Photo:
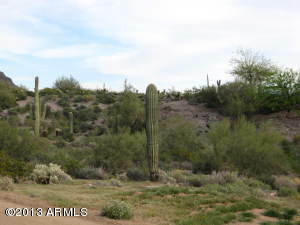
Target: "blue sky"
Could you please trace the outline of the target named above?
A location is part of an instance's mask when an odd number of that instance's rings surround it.
[[[71,75],[87,88],[101,88],[104,84],[113,90],[121,90],[125,78],[142,92],[148,83],[155,83],[159,89],[169,89],[173,87],[178,90],[189,88],[206,84],[206,75],[208,73],[212,84],[220,79],[224,82],[234,79],[229,74],[231,67],[230,60],[238,48],[250,48],[260,52],[279,65],[299,69],[300,47],[299,41],[300,33],[300,1],[296,0],[188,0],[37,0],[0,0],[0,71],[4,72],[18,84],[22,84],[31,89],[34,83],[34,76],[40,76],[41,87],[51,87],[57,77]]]

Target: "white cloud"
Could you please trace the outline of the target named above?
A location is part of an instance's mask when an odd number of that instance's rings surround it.
[[[63,46],[55,48],[45,49],[39,51],[34,54],[37,56],[43,58],[75,58],[86,57],[91,55],[95,55],[96,51],[96,48],[98,48],[98,46],[94,44],[89,44],[85,45],[79,45]]]
[[[151,0],[68,0],[40,1],[26,0],[22,1],[12,0],[3,4],[8,13],[3,14],[0,9],[0,19],[5,22],[0,22],[0,33],[4,25],[12,24],[14,29],[6,30],[4,35],[0,35],[0,53],[7,52],[15,54],[27,54],[46,59],[55,58],[65,59],[76,58],[82,60],[84,66],[91,68],[107,76],[107,84],[112,75],[123,75],[137,82],[140,87],[144,87],[146,83],[153,82],[159,83],[165,88],[173,86],[183,89],[200,83],[204,84],[207,72],[213,81],[219,79],[226,81],[231,79],[228,73],[230,69],[229,59],[238,47],[252,48],[258,50],[275,61],[284,65],[295,67],[299,67],[300,47],[298,43],[300,20],[299,10],[300,4],[297,0],[276,1],[240,0],[212,0],[208,1],[200,0]],[[92,41],[79,32],[75,38],[76,43],[68,43],[68,36],[62,37],[68,29],[83,30],[88,32],[95,36]],[[27,25],[25,29],[18,29],[20,20],[24,20]],[[107,44],[101,42],[102,38],[109,40]],[[60,38],[64,38],[64,42],[60,43]],[[93,82],[85,85],[94,86]],[[44,32],[37,33],[38,29]],[[32,34],[27,30],[32,30]]]
[[[82,82],[81,85],[83,88],[90,89],[102,89],[104,84],[104,83],[97,81],[93,81],[95,82]]]

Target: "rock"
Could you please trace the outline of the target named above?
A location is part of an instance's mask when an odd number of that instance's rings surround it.
[[[12,86],[16,87],[16,86],[13,82],[11,78],[7,77],[4,73],[0,71],[0,81],[3,81]]]

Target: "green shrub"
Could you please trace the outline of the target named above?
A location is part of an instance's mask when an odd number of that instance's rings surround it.
[[[284,153],[280,147],[280,142],[282,138],[276,131],[266,124],[262,124],[259,128],[256,128],[255,124],[247,121],[244,118],[240,119],[231,126],[230,122],[226,120],[216,123],[209,132],[208,135],[209,140],[213,148],[214,158],[213,156],[214,164],[218,170],[229,168],[236,170],[240,173],[256,176],[259,176],[265,174],[275,174],[289,171],[288,161]]]
[[[239,219],[237,219],[241,222],[251,222],[255,217],[256,219],[256,215],[250,212],[241,212],[239,215]]]
[[[97,144],[94,150],[94,158],[96,167],[102,167],[109,171],[113,173],[117,173],[124,172],[131,168],[135,166],[144,165],[146,160],[145,161],[146,147],[146,140],[145,133],[136,133],[134,134],[124,133],[122,134],[114,134],[116,135],[109,134],[101,135],[97,140]]]
[[[57,95],[59,96],[61,93],[61,91],[57,89],[53,88],[45,88],[39,91],[41,97],[42,96],[46,96]]]
[[[95,105],[93,109],[93,112],[97,114],[102,112],[102,109],[97,105]]]
[[[12,191],[14,188],[13,182],[14,183],[12,178],[8,177],[4,176],[6,177],[0,177],[0,190],[7,191]]]
[[[27,98],[28,92],[27,94],[28,90],[25,89],[27,88],[21,87],[22,88],[17,87],[13,89],[13,92],[16,97],[16,99],[17,101],[24,100]]]
[[[190,193],[190,192],[189,188],[185,187],[167,186],[163,186],[161,187],[151,188],[146,190],[146,192],[149,192],[154,194],[155,195],[163,196],[168,195],[175,195],[180,193],[184,193],[186,194]]]
[[[281,145],[285,152],[288,158],[289,163],[294,171],[297,173],[300,173],[300,144],[298,143],[297,142],[297,137],[296,135],[296,139],[292,140],[294,141],[286,140],[286,139],[281,142]]]
[[[53,87],[65,93],[70,93],[68,94],[79,92],[81,88],[79,82],[72,77],[73,76],[67,77],[63,76],[57,79],[56,80]]]
[[[204,87],[199,89],[195,88],[193,88],[192,92],[188,99],[190,103],[206,103],[207,107],[214,108],[220,107],[221,104],[220,101],[218,94],[217,89],[215,86],[211,86],[209,87]]]
[[[110,107],[109,107],[107,111],[107,115],[108,125],[111,129],[113,133],[119,133],[123,130],[128,130],[132,133],[144,130],[145,119],[144,112],[144,106],[143,102],[139,99],[137,95],[131,91],[125,91],[118,97],[118,101]]]
[[[86,96],[78,95],[76,96],[75,96],[73,101],[77,103],[80,102],[88,102],[89,100],[90,99]]]
[[[116,93],[110,92],[105,89],[100,89],[102,90],[97,90],[96,93],[96,98],[99,103],[106,104],[111,104],[115,102],[116,101],[116,97],[117,97]]]
[[[293,143],[297,145],[299,145],[300,143],[300,134],[296,135],[293,137]]]
[[[19,117],[17,116],[9,116],[7,122],[8,120],[8,123],[12,126],[20,126],[21,125],[21,121]]]
[[[286,187],[281,187],[283,188],[280,188],[278,192],[278,196],[283,197],[288,197],[297,195],[298,192],[295,189]]]
[[[110,202],[102,209],[102,211],[101,215],[112,219],[131,219],[133,216],[133,211],[130,205],[129,206],[126,202],[114,200]]]
[[[160,160],[163,162],[169,162],[180,161],[178,162],[191,161],[193,158],[194,154],[196,154],[202,146],[201,141],[197,133],[197,127],[193,124],[180,117],[171,117],[161,122],[160,126],[160,130],[159,134],[160,134],[159,140],[160,148]]]
[[[282,220],[275,223],[277,225],[295,225],[293,223],[289,221]]]
[[[0,174],[4,176],[9,176],[17,180],[20,178],[26,177],[29,176],[32,170],[32,166],[28,163],[26,163],[22,160],[20,160],[13,158],[9,156],[3,152],[0,151]]]
[[[207,177],[212,181],[209,181],[209,183],[213,183],[222,185],[235,182],[239,179],[238,176],[239,175],[235,172],[225,171],[221,171],[217,172],[213,172],[211,175],[207,175]]]
[[[58,105],[62,107],[69,107],[70,106],[70,102],[69,97],[64,95],[64,96],[61,97],[57,102]]]
[[[86,167],[79,170],[76,175],[77,178],[86,179],[97,179],[104,180],[108,178],[108,175],[106,171],[102,168],[101,167],[99,168]]]
[[[249,116],[257,112],[259,108],[259,101],[257,93],[258,92],[257,87],[251,84],[240,82],[230,82],[232,83],[227,83],[221,86],[218,91],[220,98],[222,103],[221,112],[225,115],[231,116],[235,118],[245,115]]]
[[[40,138],[35,136],[27,130],[10,126],[6,121],[0,121],[0,151],[12,158],[26,162],[30,162],[39,157],[48,147],[49,143]]]
[[[265,216],[279,218],[281,217],[281,215],[279,211],[275,209],[269,209],[263,212],[264,217]]]
[[[282,110],[286,110],[290,111],[296,107],[300,102],[300,86],[299,81],[300,77],[300,73],[291,69],[287,69],[283,70],[279,70],[267,79],[264,86],[262,90],[261,96],[263,103],[263,110],[267,112],[273,112]]]
[[[149,175],[148,171],[144,168],[138,167],[133,167],[128,169],[126,174],[128,178],[129,179],[135,181],[142,181],[147,180],[149,179]]]
[[[94,109],[83,107],[79,107],[81,108],[77,108],[77,110],[73,113],[75,113],[74,116],[75,119],[81,121],[92,121],[97,119],[97,114],[92,110]],[[69,113],[69,111],[66,111],[66,113]]]
[[[74,134],[70,132],[70,129],[69,128],[65,128],[64,130],[63,128],[63,136],[62,136],[64,140],[69,141],[67,142],[72,142],[74,139]]]
[[[282,214],[281,218],[287,220],[292,220],[298,213],[296,209],[284,208]]]
[[[16,98],[13,93],[8,90],[1,90],[0,88],[0,109],[6,109],[16,106]]]
[[[267,175],[261,174],[263,175],[258,176],[257,179],[270,186],[272,189],[276,189],[275,182],[275,176]]]

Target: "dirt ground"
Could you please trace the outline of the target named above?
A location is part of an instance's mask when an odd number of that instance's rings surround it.
[[[128,221],[122,220],[114,220],[99,216],[99,211],[92,210],[88,210],[88,217],[77,217],[43,216],[28,216],[24,217],[18,216],[5,216],[5,208],[43,208],[45,213],[48,207],[54,208],[55,206],[49,205],[46,201],[35,199],[22,195],[14,193],[8,192],[0,192],[0,225],[145,225],[158,224],[157,221],[145,221],[140,218],[134,218]]]

